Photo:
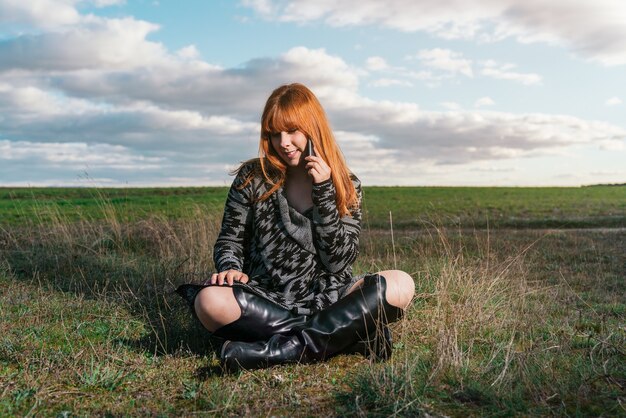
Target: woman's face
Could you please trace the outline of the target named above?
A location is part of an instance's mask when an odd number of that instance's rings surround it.
[[[295,167],[304,162],[305,152],[307,144],[307,138],[303,133],[297,130],[287,131],[272,133],[270,136],[271,145],[276,152],[288,167]]]

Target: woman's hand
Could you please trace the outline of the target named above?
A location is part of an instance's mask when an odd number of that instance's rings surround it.
[[[308,173],[313,179],[313,183],[318,184],[323,182],[331,178],[331,169],[322,158],[313,155],[305,157],[305,161],[307,161],[305,167]]]
[[[226,284],[232,286],[235,281],[246,284],[249,280],[248,276],[244,273],[239,271],[230,269],[219,273],[215,273],[210,277],[212,278],[204,283],[213,285],[217,284],[221,286]]]

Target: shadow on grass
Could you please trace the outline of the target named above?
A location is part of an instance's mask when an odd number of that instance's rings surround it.
[[[209,366],[201,367],[196,370],[194,377],[201,381],[205,381],[209,379],[214,376],[221,376],[227,374],[222,367],[217,365],[211,365]]]
[[[149,352],[160,355],[178,355],[182,353],[189,353],[196,355],[210,357],[219,353],[223,340],[217,337],[213,337],[186,309],[177,309],[169,314],[155,313],[161,318],[151,321],[149,332],[137,339],[125,338],[115,340],[135,350]],[[144,313],[136,313],[139,318],[145,321]],[[183,318],[187,313],[189,318]],[[180,310],[185,311],[181,314]]]
[[[222,341],[211,336],[192,315],[185,301],[173,291],[179,284],[202,280],[206,275],[202,271],[209,271],[210,253],[202,255],[202,260],[193,260],[182,250],[180,255],[162,248],[164,240],[148,236],[153,226],[149,225],[144,229],[135,225],[131,226],[119,236],[108,230],[98,230],[94,227],[85,231],[82,224],[69,224],[62,227],[45,227],[17,228],[10,230],[0,229],[0,268],[15,280],[33,281],[45,289],[56,290],[93,300],[106,300],[127,311],[144,324],[145,333],[136,339],[120,339],[115,341],[137,350],[157,354],[178,355],[183,352],[210,356],[219,349]]]

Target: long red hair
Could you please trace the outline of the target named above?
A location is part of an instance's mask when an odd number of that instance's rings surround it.
[[[274,90],[266,102],[261,119],[261,132],[259,150],[260,173],[251,173],[252,176],[261,174],[266,182],[272,187],[258,199],[265,200],[285,183],[287,167],[271,145],[270,135],[277,132],[298,130],[312,140],[316,154],[326,162],[331,170],[331,178],[336,190],[336,204],[340,215],[348,215],[351,208],[358,206],[358,198],[350,176],[350,172],[332,132],[326,115],[316,96],[305,86],[298,83],[281,86]],[[245,183],[252,181],[251,176]]]

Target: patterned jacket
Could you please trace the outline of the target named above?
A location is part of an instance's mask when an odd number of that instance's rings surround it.
[[[360,205],[362,196],[360,181],[353,175],[352,180],[357,192],[359,204],[348,216],[340,217],[335,201],[335,188],[331,180],[313,185],[312,196],[313,208],[302,214],[289,205],[283,188],[279,189],[263,202],[258,199],[270,187],[260,177],[241,187],[258,159],[241,168],[230,189],[225,207],[220,233],[214,248],[214,261],[218,272],[233,269],[246,273],[250,279],[245,288],[299,314],[306,314],[323,309],[345,295],[346,291],[359,279],[352,276],[352,264],[358,255],[361,215]]]

